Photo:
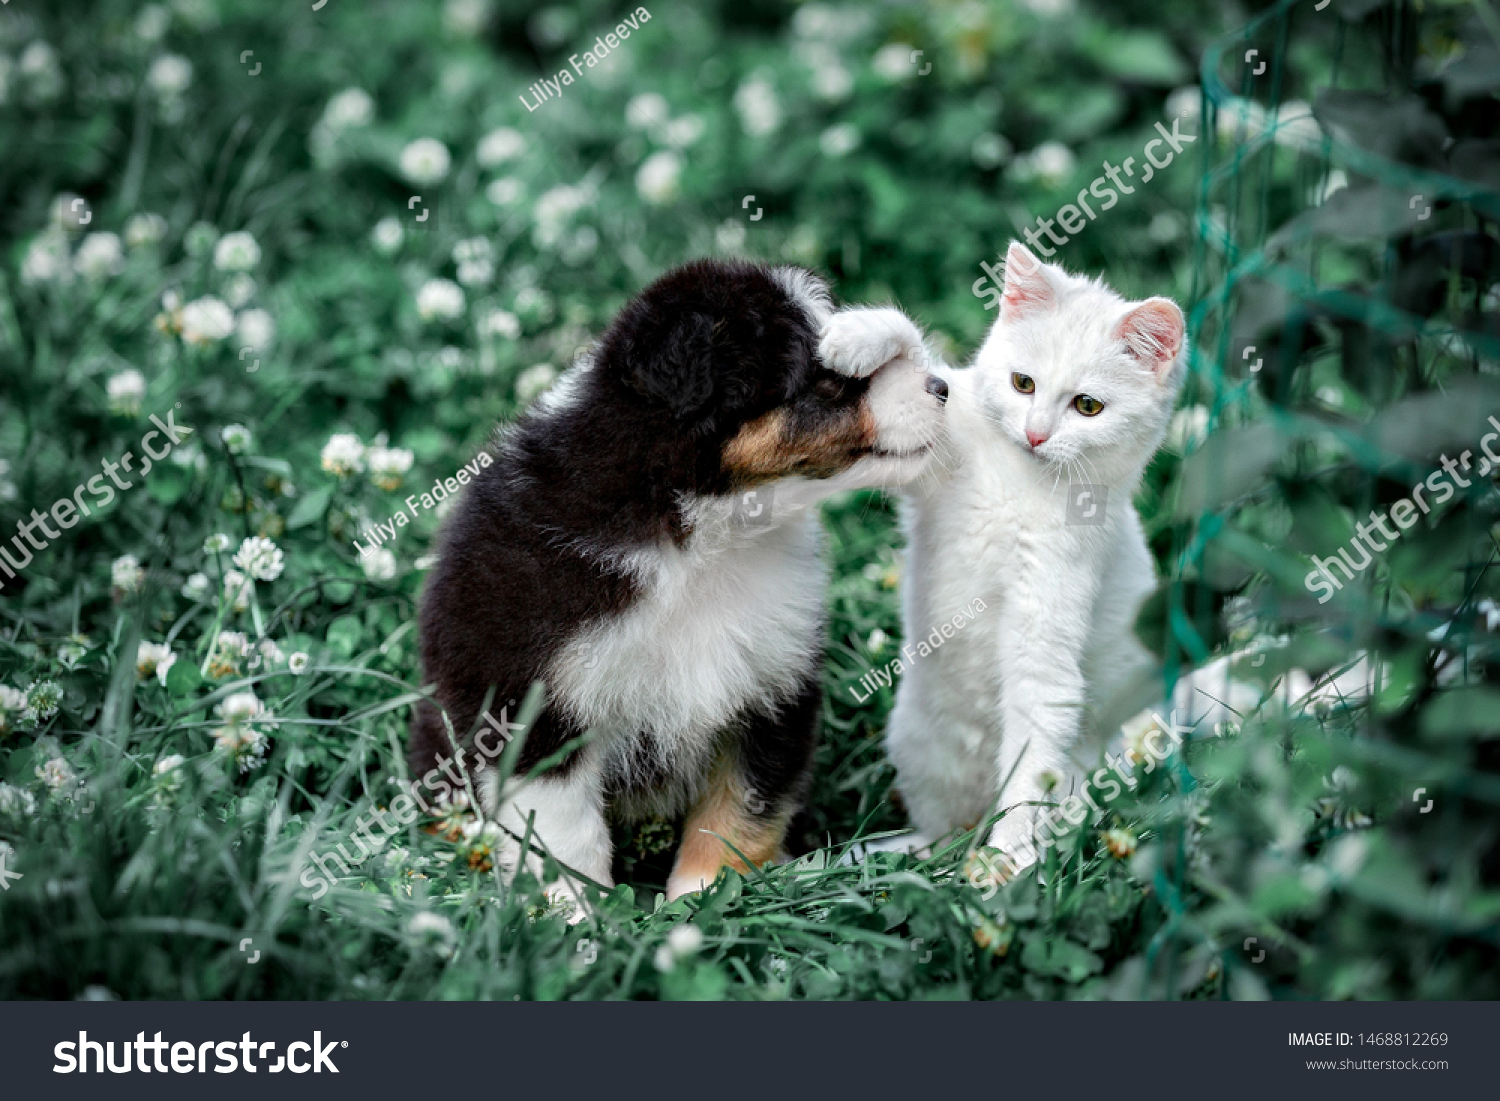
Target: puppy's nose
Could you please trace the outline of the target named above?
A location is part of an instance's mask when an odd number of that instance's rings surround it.
[[[940,377],[933,375],[929,375],[925,383],[925,389],[938,399],[940,403],[945,403],[948,397],[949,391],[948,384]]]

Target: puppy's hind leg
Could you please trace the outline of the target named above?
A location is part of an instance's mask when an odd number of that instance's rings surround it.
[[[688,814],[683,826],[683,839],[666,889],[669,901],[709,886],[724,866],[748,873],[748,863],[758,866],[780,859],[787,829],[804,798],[809,783],[820,695],[820,679],[815,670],[808,685],[775,716],[755,716],[726,740],[701,797]]]

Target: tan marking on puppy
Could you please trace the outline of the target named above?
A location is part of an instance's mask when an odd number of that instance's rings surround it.
[[[734,849],[757,866],[775,860],[780,854],[791,816],[791,811],[780,811],[767,817],[761,814],[766,808],[757,806],[755,793],[745,791],[742,780],[731,766],[721,763],[714,771],[706,791],[683,823],[683,838],[667,887],[669,901],[702,889],[714,881],[722,867],[729,866],[743,873],[750,870]]]
[[[749,482],[762,481],[782,476],[796,457],[787,451],[785,426],[786,416],[784,409],[776,409],[746,424],[724,446],[722,458],[723,467]]]
[[[863,397],[857,405],[852,405],[840,416],[821,425],[817,431],[800,435],[795,433],[784,410],[775,410],[745,425],[724,447],[722,461],[724,469],[730,473],[738,489],[793,475],[819,478],[832,476],[846,469],[874,444],[877,437],[875,418]]]

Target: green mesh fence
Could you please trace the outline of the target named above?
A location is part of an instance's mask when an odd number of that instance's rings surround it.
[[[1235,677],[1271,688],[1298,683],[1299,707],[1253,707],[1238,716],[1239,738],[1179,774],[1179,811],[1164,818],[1156,890],[1172,916],[1147,953],[1172,990],[1201,935],[1223,950],[1232,992],[1296,981],[1336,995],[1452,996],[1477,989],[1463,970],[1495,961],[1500,693],[1495,691],[1497,469],[1484,448],[1500,456],[1500,105],[1500,22],[1487,4],[1282,3],[1207,50],[1202,63],[1203,172],[1196,217],[1190,384],[1209,412],[1207,437],[1184,462],[1176,487],[1177,544],[1162,609],[1169,685],[1225,647],[1240,654]],[[1219,825],[1238,813],[1238,838],[1198,845],[1208,805]],[[1249,964],[1250,933],[1284,953],[1279,962]],[[1299,799],[1315,808],[1312,826],[1294,824]],[[1215,901],[1194,914],[1196,890]]]

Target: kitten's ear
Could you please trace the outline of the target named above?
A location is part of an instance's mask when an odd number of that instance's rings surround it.
[[[1172,300],[1162,297],[1151,297],[1132,309],[1121,321],[1115,335],[1124,342],[1129,353],[1155,374],[1160,379],[1164,377],[1176,360],[1183,345],[1185,326],[1183,315],[1178,307]]]
[[[1020,242],[1012,241],[1007,249],[1004,279],[1002,315],[1008,320],[1016,320],[1038,311],[1051,308],[1055,303],[1055,293],[1040,261]]]

